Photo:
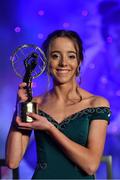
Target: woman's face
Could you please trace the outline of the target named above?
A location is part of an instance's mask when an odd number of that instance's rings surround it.
[[[54,81],[59,83],[62,84],[75,80],[76,76],[76,71],[78,66],[77,53],[73,43],[69,38],[61,37],[57,38],[51,43],[51,44],[49,48],[49,56],[48,54],[49,66],[50,72],[52,76]]]

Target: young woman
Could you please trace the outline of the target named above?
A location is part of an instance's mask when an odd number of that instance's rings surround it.
[[[48,92],[42,96],[36,97],[32,99],[38,104],[39,109],[37,114],[34,113],[26,114],[35,119],[33,122],[29,123],[22,122],[20,117],[14,115],[13,122],[8,137],[6,148],[6,159],[7,163],[10,168],[15,168],[19,166],[20,161],[23,157],[29,141],[30,133],[27,129],[19,129],[19,127],[33,129],[35,133],[35,137],[37,149],[37,154],[38,162],[32,179],[94,179],[94,175],[100,163],[101,157],[103,152],[106,134],[106,130],[109,120],[110,110],[108,101],[104,98],[90,93],[80,87],[76,82],[76,78],[79,74],[80,67],[83,60],[83,51],[82,42],[78,34],[75,31],[59,30],[50,34],[43,44],[42,48],[48,60],[47,68],[48,74],[53,78],[53,88]],[[24,88],[27,84],[21,83],[18,91],[19,101],[26,101],[28,97]]]

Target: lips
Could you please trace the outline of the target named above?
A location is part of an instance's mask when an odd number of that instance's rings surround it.
[[[57,72],[62,73],[66,73],[70,71],[69,69],[57,69]]]

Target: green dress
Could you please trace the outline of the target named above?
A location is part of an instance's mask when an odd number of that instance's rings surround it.
[[[37,150],[37,165],[33,176],[32,179],[94,179],[94,175],[89,175],[80,168],[67,157],[60,148],[60,146],[55,142],[53,138],[51,138],[48,134],[43,131],[37,130],[35,130],[35,135]],[[75,142],[85,147],[87,147],[88,136],[89,132],[89,128],[92,120],[98,120],[96,119],[107,120],[109,124],[110,113],[110,109],[107,107],[96,107],[94,108],[87,108],[80,111],[71,115],[65,119],[61,123],[57,123],[50,115],[45,112],[41,110],[39,110],[39,115],[46,117],[50,122],[54,124],[57,128],[69,138]]]

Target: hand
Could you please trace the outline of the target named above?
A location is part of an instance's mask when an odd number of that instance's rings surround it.
[[[27,92],[28,91],[24,88],[28,85],[24,82],[19,85],[18,95],[18,99],[20,102],[24,102],[27,101],[28,97]]]
[[[20,118],[20,117],[17,116],[16,121],[16,122],[18,126],[18,128],[25,129],[34,129],[48,131],[49,133],[50,127],[51,129],[54,125],[50,122],[44,117],[34,113],[31,113],[27,114],[28,116],[34,118],[32,119],[36,119],[32,122],[27,122],[29,123],[25,122],[22,122]]]

